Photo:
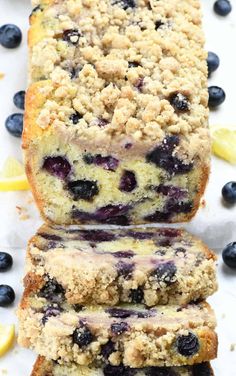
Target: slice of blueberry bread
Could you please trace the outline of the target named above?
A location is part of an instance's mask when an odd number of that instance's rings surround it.
[[[65,228],[53,228],[44,224],[29,243],[27,255],[27,274],[25,278],[25,287],[35,278],[39,277],[49,285],[54,281],[55,285],[60,285],[67,301],[71,304],[88,304],[93,303],[114,305],[120,302],[143,303],[150,307],[158,304],[184,304],[198,300],[203,300],[215,292],[217,288],[215,263],[216,257],[201,241],[183,230],[167,228],[144,228],[116,230],[111,229],[103,230],[84,230]]]
[[[202,363],[191,366],[175,367],[149,367],[142,369],[136,369],[123,366],[115,366],[107,365],[99,367],[91,366],[79,366],[73,363],[68,365],[61,365],[53,361],[47,360],[43,357],[38,357],[33,370],[31,376],[96,376],[214,376],[213,371],[209,363]]]
[[[74,362],[81,365],[87,365],[97,362],[106,362],[112,365],[122,365],[140,368],[150,366],[170,366],[191,365],[195,363],[208,361],[216,357],[217,351],[217,336],[215,332],[215,319],[213,311],[207,303],[203,302],[198,304],[157,306],[149,308],[141,304],[130,304],[113,306],[97,305],[82,306],[77,304],[71,305],[66,301],[63,288],[54,281],[46,282],[39,278],[32,278],[31,284],[28,284],[18,311],[19,321],[19,334],[18,338],[19,344],[35,351],[40,355],[62,362]]]
[[[46,1],[34,10],[29,38],[31,52],[32,80],[36,82],[29,88],[26,100],[26,111],[23,144],[27,174],[36,200],[45,220],[60,224],[101,223],[122,225],[157,222],[177,222],[189,220],[196,212],[208,178],[210,147],[208,131],[208,112],[207,75],[199,0],[162,0],[158,1],[136,0],[129,1],[97,0],[69,0],[65,1]]]

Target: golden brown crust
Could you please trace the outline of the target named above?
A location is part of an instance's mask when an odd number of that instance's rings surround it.
[[[53,362],[51,361],[47,361],[46,358],[39,356],[36,361],[33,368],[31,375],[32,376],[52,376],[53,366]]]

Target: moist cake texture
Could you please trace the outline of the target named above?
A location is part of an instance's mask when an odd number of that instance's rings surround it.
[[[49,361],[42,357],[38,357],[33,370],[31,376],[89,376],[213,376],[213,372],[211,367],[209,363],[205,363],[197,364],[192,366],[174,367],[150,367],[143,369],[132,369],[128,367],[120,366],[113,366],[107,365],[100,368],[92,366],[91,367],[79,366],[75,364],[66,365],[62,365],[55,363],[57,362]]]
[[[85,230],[65,227],[55,228],[43,225],[29,243],[27,255],[27,274],[25,278],[25,287],[35,279],[40,279],[50,285],[51,281],[61,286],[66,299],[71,304],[89,304],[93,303],[114,305],[120,302],[141,303],[151,306],[158,304],[185,304],[192,301],[203,300],[216,291],[217,287],[216,276],[215,255],[199,240],[183,230],[167,228],[144,228],[115,230],[107,229]]]
[[[27,174],[36,200],[45,220],[60,224],[101,223],[122,225],[158,222],[177,222],[189,220],[196,212],[208,178],[210,147],[208,128],[208,108],[206,53],[203,48],[204,38],[202,30],[200,4],[198,0],[162,0],[158,1],[130,0],[60,0],[56,1],[41,1],[32,13],[29,38],[32,86],[28,89],[23,142]]]

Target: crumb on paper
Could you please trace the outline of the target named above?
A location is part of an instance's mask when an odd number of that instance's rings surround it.
[[[236,343],[234,343],[230,345],[230,350],[231,352],[235,351],[236,347]]]
[[[206,201],[207,200],[203,199],[201,201],[201,207],[204,208],[206,207]]]
[[[18,206],[16,206],[16,207],[19,217],[20,220],[27,220],[31,217],[30,216],[28,213],[28,209],[24,207]]]
[[[5,74],[1,72],[0,73],[0,80],[4,78],[5,76]]]

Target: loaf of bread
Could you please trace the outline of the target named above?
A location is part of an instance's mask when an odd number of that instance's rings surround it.
[[[33,370],[31,376],[214,376],[213,371],[209,363],[205,363],[197,364],[192,366],[174,367],[150,367],[143,369],[132,369],[128,367],[120,366],[114,366],[106,365],[102,367],[93,367],[79,366],[75,364],[61,365],[55,362],[47,360],[43,357],[38,357]]]
[[[60,1],[44,0],[34,10],[31,17],[31,28],[29,33],[31,85],[27,93],[25,123],[23,141],[27,174],[37,203],[44,218],[48,221],[59,224],[101,223],[122,225],[157,222],[173,222],[188,221],[196,213],[208,178],[210,147],[208,128],[208,115],[207,70],[199,0],[68,0]]]
[[[53,280],[63,288],[66,299],[70,304],[103,304],[114,305],[122,302],[143,303],[150,307],[159,304],[186,304],[192,301],[203,300],[215,292],[217,288],[215,263],[216,257],[201,241],[183,230],[170,228],[135,228],[124,230],[116,230],[106,229],[87,230],[71,229],[66,227],[56,228],[43,225],[29,243],[27,255],[27,274],[25,278],[25,287],[32,283],[32,279],[40,277],[43,283]]]

